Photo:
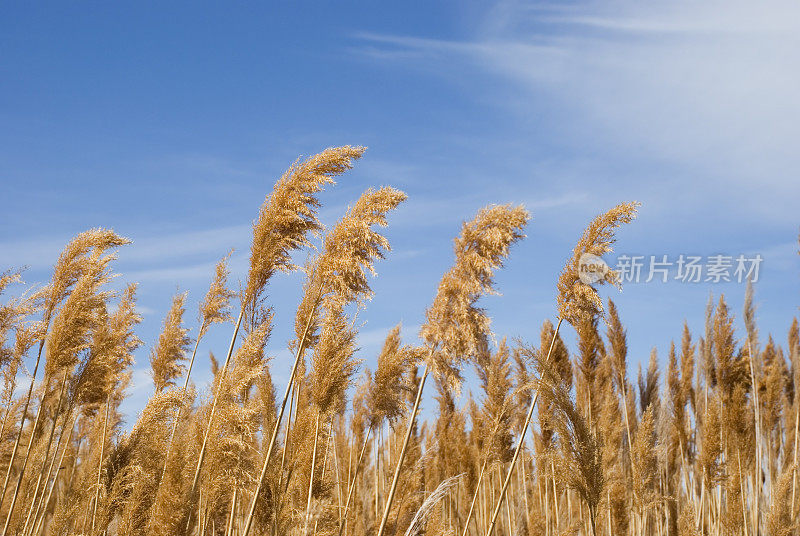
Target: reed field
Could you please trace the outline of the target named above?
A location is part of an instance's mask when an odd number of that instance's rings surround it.
[[[220,260],[198,312],[186,310],[186,294],[176,294],[149,353],[154,393],[137,419],[124,427],[121,409],[137,351],[144,343],[137,336],[136,284],[111,291],[117,249],[134,246],[111,230],[95,228],[73,237],[56,260],[47,285],[24,287],[23,273],[8,269],[0,280],[0,368],[3,378],[0,432],[0,521],[3,536],[73,535],[464,536],[520,535],[787,536],[800,534],[800,480],[797,469],[800,419],[800,329],[795,318],[788,333],[760,334],[749,284],[743,311],[731,311],[722,295],[708,303],[704,332],[664,333],[663,340],[673,340],[665,366],[654,357],[635,378],[628,360],[624,311],[599,296],[595,286],[620,284],[614,271],[591,286],[579,279],[579,258],[585,253],[601,256],[612,251],[619,228],[634,223],[639,203],[625,201],[614,207],[601,207],[574,243],[563,244],[564,271],[530,285],[554,285],[558,292],[550,318],[531,318],[524,342],[493,333],[480,297],[495,292],[494,278],[533,223],[524,206],[489,204],[476,214],[467,214],[453,245],[453,264],[442,276],[418,333],[404,333],[400,325],[388,332],[374,371],[355,358],[358,336],[356,312],[372,298],[371,279],[391,248],[382,230],[407,194],[387,186],[366,190],[329,229],[317,219],[325,188],[356,164],[365,148],[345,145],[296,162],[280,177],[253,220],[249,269],[242,281],[229,281],[228,256]],[[265,351],[275,315],[293,315],[292,362],[272,362]],[[268,285],[277,272],[304,273],[303,293],[292,303],[271,303]],[[214,349],[210,364],[198,347],[211,329],[230,334],[230,345]],[[436,405],[427,421],[419,413],[423,393],[436,393]],[[212,385],[195,385],[192,374],[211,366]],[[465,373],[478,377],[473,396],[461,395]],[[277,366],[289,385],[271,381]],[[577,334],[569,347],[562,336],[568,329]],[[292,264],[300,252],[310,260],[303,266]],[[746,335],[736,337],[734,319]]]

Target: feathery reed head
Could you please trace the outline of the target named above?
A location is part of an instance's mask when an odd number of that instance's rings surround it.
[[[582,254],[589,253],[599,257],[612,251],[612,246],[615,241],[615,231],[623,224],[629,223],[635,218],[639,203],[634,201],[620,204],[607,212],[596,217],[585,230],[573,251],[573,255],[562,271],[557,284],[558,293],[557,300],[560,317],[575,326],[580,319],[595,316],[603,313],[603,302],[593,287],[582,282],[579,277],[579,265]],[[618,285],[618,274],[612,270],[598,283],[609,282]]]
[[[346,214],[325,237],[324,250],[317,264],[316,271],[324,286],[325,300],[334,299],[344,304],[352,302],[362,302],[373,295],[367,280],[367,274],[375,275],[374,260],[383,258],[383,251],[391,249],[388,240],[372,228],[375,226],[385,227],[387,223],[386,216],[388,212],[394,209],[407,198],[406,194],[390,187],[383,187],[376,190],[370,189],[364,192]]]
[[[555,333],[555,328],[551,321],[548,319],[543,322],[540,332],[540,351],[539,359],[545,359],[550,346],[553,346],[549,361],[552,368],[568,391],[572,387],[573,377],[573,366],[569,355],[569,351],[560,334]]]
[[[293,164],[277,182],[271,194],[267,197],[253,226],[253,238],[248,276],[242,303],[248,303],[257,297],[273,274],[277,271],[292,271],[295,267],[291,261],[291,253],[309,243],[307,235],[322,229],[317,217],[317,210],[320,205],[316,195],[327,184],[333,183],[333,178],[351,168],[353,161],[361,157],[365,148],[344,146],[336,148],[330,148],[300,163]]]
[[[96,326],[99,310],[104,307],[110,293],[100,289],[110,280],[109,265],[114,258],[113,254],[103,256],[99,249],[93,252],[91,256],[81,262],[81,272],[73,288],[60,308],[48,334],[47,355],[45,374],[51,377],[66,371],[77,364],[80,354],[89,348],[92,329]]]
[[[317,262],[309,262],[305,269],[307,277],[304,283],[302,297],[295,314],[295,338],[291,344],[293,350],[300,348],[304,350],[315,347],[319,335],[320,313],[319,305],[324,292],[322,280],[317,271]]]
[[[800,523],[794,511],[793,496],[795,492],[795,481],[797,466],[795,461],[786,468],[781,474],[776,486],[767,517],[767,529],[770,536],[790,536],[796,533],[797,528],[800,527]]]
[[[551,424],[559,439],[560,452],[558,463],[561,474],[569,486],[576,490],[580,496],[587,504],[592,518],[596,517],[598,505],[603,498],[606,482],[606,476],[603,471],[602,442],[580,410],[577,408],[558,373],[542,358],[537,358],[535,362],[539,373],[539,388],[543,399],[549,403],[553,409]]]
[[[20,283],[22,280],[21,276],[21,272],[17,271],[7,271],[0,274],[0,295],[8,285],[15,283]]]
[[[224,397],[241,401],[247,398],[252,388],[260,378],[267,374],[267,358],[265,354],[265,349],[272,330],[272,314],[268,316],[248,333],[243,342],[237,349],[233,360],[234,366],[223,379],[220,389]]]
[[[454,240],[455,263],[443,276],[432,305],[426,312],[426,321],[421,330],[421,335],[431,353],[429,361],[436,375],[447,380],[454,388],[461,384],[460,366],[465,361],[475,357],[486,347],[486,338],[489,328],[489,320],[484,311],[476,306],[477,300],[484,294],[493,293],[493,273],[502,266],[512,244],[524,237],[523,230],[531,216],[522,206],[509,205],[490,205],[480,210],[474,219],[463,224],[460,236]]]
[[[227,279],[229,274],[229,270],[227,264],[232,251],[219,261],[215,268],[215,275],[205,296],[199,307],[200,327],[198,338],[202,338],[212,324],[226,322],[231,320],[230,311],[230,301],[236,294],[227,288]]]
[[[314,350],[313,365],[310,380],[310,393],[312,402],[318,407],[320,412],[324,414],[328,412],[339,412],[344,410],[346,393],[351,383],[352,377],[356,370],[357,364],[352,358],[355,348],[355,331],[349,326],[341,306],[334,303],[326,312],[323,322],[319,340]]]
[[[6,346],[9,333],[19,321],[24,314],[23,308],[14,300],[10,300],[8,303],[0,305],[0,367],[4,366],[7,361],[11,358],[13,353],[11,349]],[[21,277],[19,272],[6,272],[0,275],[0,295],[8,285],[14,283],[21,282]]]
[[[152,378],[157,392],[162,391],[169,386],[174,385],[174,380],[183,375],[185,355],[187,348],[192,342],[187,334],[189,330],[182,326],[182,320],[185,309],[184,303],[188,294],[184,293],[173,297],[172,304],[164,320],[163,327],[156,346],[152,351],[150,356]]]
[[[649,406],[654,405],[657,411],[659,400],[659,377],[657,353],[654,347],[651,352],[650,358],[645,376],[643,376],[640,369],[638,377],[638,382],[640,394],[640,405],[643,414]]]
[[[316,346],[319,337],[320,307],[334,311],[345,308],[351,302],[361,304],[373,295],[367,279],[367,273],[375,274],[374,261],[383,258],[383,252],[390,249],[388,240],[371,227],[387,225],[386,214],[406,199],[406,194],[390,187],[383,187],[377,190],[369,189],[362,194],[357,201],[327,235],[322,253],[308,263],[306,270],[308,274],[304,289],[304,294],[295,317],[295,339],[291,346],[304,350]]]
[[[417,354],[408,347],[403,347],[400,335],[401,326],[399,324],[388,333],[378,359],[378,365],[372,381],[369,384],[366,402],[370,417],[370,421],[373,426],[377,425],[385,419],[393,421],[402,414],[405,404],[405,395],[411,390],[411,386],[405,381],[406,372],[412,367],[416,365]]]
[[[626,331],[620,320],[617,308],[614,302],[609,299],[609,312],[607,322],[607,337],[611,347],[612,365],[613,363],[616,373],[616,380],[619,382],[623,381],[626,376],[627,364],[627,342]]]
[[[738,384],[750,384],[750,377],[749,368],[746,360],[736,352],[736,343],[733,322],[733,318],[723,296],[720,297],[713,320],[712,331],[712,349],[716,379],[722,388],[723,394],[727,397],[731,395]]]
[[[513,438],[511,430],[512,426],[514,405],[511,375],[511,366],[509,349],[504,338],[499,344],[496,352],[491,352],[485,360],[481,360],[477,370],[478,376],[485,394],[482,411],[482,418],[486,431],[485,444],[489,459],[506,462],[511,458]]]
[[[70,389],[70,402],[72,406],[84,406],[84,411],[91,413],[110,398],[113,392],[124,382],[126,371],[134,362],[133,353],[142,343],[132,330],[142,320],[136,309],[136,284],[131,284],[126,287],[116,309],[112,314],[108,314],[104,308],[99,311],[97,324],[93,330],[90,348],[87,358],[81,363],[72,379]]]
[[[758,335],[758,330],[756,322],[756,308],[753,302],[753,298],[754,294],[753,290],[752,279],[748,278],[745,292],[745,296],[743,310],[743,317],[747,333],[748,343],[748,351],[752,351],[757,352],[759,346]]]
[[[45,302],[45,318],[49,319],[57,306],[66,296],[70,287],[76,283],[84,270],[88,260],[86,255],[93,251],[99,255],[109,249],[129,244],[131,240],[121,237],[109,229],[96,228],[80,233],[71,240],[64,249],[55,265],[51,282],[48,288],[49,292]]]

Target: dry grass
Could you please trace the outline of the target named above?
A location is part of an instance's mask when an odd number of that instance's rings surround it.
[[[363,147],[339,147],[293,164],[266,198],[254,223],[250,265],[239,294],[229,289],[227,255],[217,264],[194,326],[184,321],[186,294],[175,296],[150,354],[154,393],[129,433],[122,432],[120,410],[138,345],[135,284],[116,294],[109,287],[115,258],[110,251],[129,242],[108,230],[92,229],[71,240],[57,261],[49,284],[0,303],[0,370],[3,376],[0,423],[0,470],[5,478],[0,503],[2,535],[130,535],[466,535],[800,535],[800,482],[797,475],[800,422],[800,328],[795,318],[784,346],[772,335],[759,336],[752,286],[748,286],[743,314],[745,339],[736,339],[734,316],[723,297],[709,303],[703,332],[694,336],[686,325],[670,348],[663,374],[656,356],[631,380],[623,311],[578,279],[578,262],[582,253],[609,253],[617,230],[634,219],[638,203],[623,203],[591,221],[557,280],[556,322],[532,319],[534,345],[497,338],[478,299],[494,290],[494,279],[531,217],[522,207],[489,205],[464,224],[454,243],[455,262],[442,278],[422,328],[419,347],[403,344],[399,325],[388,333],[374,373],[358,374],[356,313],[371,297],[370,277],[391,246],[380,230],[406,195],[389,187],[367,190],[324,236],[322,247],[309,256],[304,291],[292,313],[270,304],[266,291],[273,274],[295,270],[290,257],[324,230],[317,217],[322,189],[361,158]],[[295,314],[295,339],[289,346],[296,356],[283,397],[277,396],[271,373],[276,365],[265,354],[275,314]],[[201,339],[215,324],[232,325],[232,341],[224,361],[212,360],[213,384],[196,392],[189,381]],[[417,421],[420,397],[429,374],[436,386],[438,411],[430,422]],[[475,367],[481,394],[461,405],[458,397],[465,367]],[[23,283],[20,272],[0,273],[0,294]],[[560,336],[561,325],[575,328],[578,343],[571,349]],[[35,381],[20,392],[28,371]],[[612,273],[603,282],[619,284]]]

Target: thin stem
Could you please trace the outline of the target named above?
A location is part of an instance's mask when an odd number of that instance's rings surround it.
[[[234,523],[235,508],[237,499],[238,487],[234,487],[233,496],[232,495],[231,506],[228,522],[226,528],[225,536],[229,536],[231,535]]]
[[[34,437],[35,431],[39,424],[42,414],[47,390],[45,390],[37,414],[31,433],[30,439],[26,449],[26,453],[17,480],[5,523],[2,534],[5,536],[7,532],[17,500],[26,467],[33,449]],[[61,404],[65,390],[67,373],[65,371],[58,400],[55,411],[57,412]],[[50,433],[46,452],[48,452],[51,444],[54,428]]]
[[[414,425],[419,408],[421,397],[427,377],[429,373],[429,365],[426,363],[425,369],[420,381],[411,415],[409,418],[409,422],[404,441],[394,473],[392,482],[386,502],[379,530],[376,536],[383,536],[394,496],[398,482],[400,473]]]
[[[47,507],[50,502],[53,490],[55,488],[57,480],[63,464],[63,460],[71,440],[75,422],[74,418],[68,429],[69,433],[61,454],[56,471],[47,493],[47,498],[42,502],[40,502],[39,508],[43,508],[41,511],[41,516],[40,518],[38,509],[32,534],[38,534],[46,516]],[[47,475],[46,486],[50,479],[50,474]],[[50,472],[53,469],[53,465],[51,465]],[[54,455],[53,461],[54,463],[56,458]]]
[[[311,465],[309,477],[309,483],[306,509],[303,533],[304,535],[308,533],[308,525],[310,514],[312,497],[315,465],[316,461],[319,430],[320,415],[318,411],[315,422],[315,431]]]
[[[268,448],[250,507],[242,536],[248,536],[249,532],[251,528],[255,510],[260,492],[265,478],[271,456],[275,446],[278,433],[285,410],[286,404],[291,391],[298,365],[304,348],[306,337],[312,321],[313,313],[307,318],[302,337],[299,342],[293,366],[287,384],[286,390],[282,401],[280,410],[276,419]],[[313,311],[321,298],[321,290],[312,308]]]
[[[791,509],[792,515],[794,515],[796,494],[798,454],[798,433],[800,433],[800,402],[796,402],[796,407],[795,414],[796,412],[794,439],[794,453],[793,457],[794,463],[793,468],[792,491]]]
[[[474,494],[473,495],[468,513],[463,529],[462,536],[466,536],[468,531],[473,514],[474,508],[479,494],[480,488],[483,478],[484,473],[487,465],[488,460],[488,456],[485,456],[479,475]]]
[[[98,504],[100,497],[101,481],[105,443],[107,430],[110,401],[108,398],[106,401],[102,435],[101,438],[101,444],[100,455],[98,464],[95,495],[91,521],[91,533],[94,534],[95,521]]]
[[[511,491],[511,495],[508,501],[506,501],[506,524],[507,534],[514,534],[512,523],[511,513],[510,508],[510,504],[513,500],[514,495],[514,489],[512,486]],[[500,479],[502,463],[498,467],[498,479]],[[513,468],[509,470],[509,473],[513,473]]]
[[[195,343],[194,347],[187,370],[185,379],[181,394],[181,401],[185,399],[192,370],[199,344],[207,324],[204,319],[199,330],[198,337]],[[181,411],[180,407],[175,410],[173,420],[173,424],[165,455],[164,466],[162,470],[161,480],[159,481],[159,485],[164,478],[168,465],[175,434],[179,422],[179,418]]]
[[[32,375],[25,402],[23,406],[21,420],[4,481],[2,492],[0,495],[0,509],[2,509],[3,504],[12,470],[16,457],[23,432],[29,406],[32,396],[38,370],[40,363],[45,342],[44,337],[40,342],[37,357]],[[38,424],[40,412],[37,412],[34,428],[32,430],[32,435]],[[24,463],[20,475],[20,480],[24,469]],[[44,395],[42,402],[44,402]],[[5,528],[3,533],[5,535]],[[14,497],[16,498],[16,492]]]
[[[339,518],[339,522],[341,527],[342,503],[341,474],[339,457],[337,440],[333,432],[333,421],[331,421],[331,436],[333,439],[333,449],[334,467],[336,476],[337,496],[337,510]]]
[[[354,473],[348,487],[348,492],[343,514],[340,521],[339,536],[341,536],[347,518],[347,514],[352,495],[354,490],[359,468],[361,464],[368,442],[369,436],[372,430],[371,424],[367,429],[356,466],[355,465]]]
[[[525,459],[525,446],[523,442],[522,452],[521,453],[522,458],[521,463],[522,468],[521,477],[521,484],[523,491],[525,505],[525,509],[526,521],[527,527],[531,527],[530,506],[529,500],[527,470],[527,465]]]
[[[540,390],[538,385],[533,398],[520,435],[511,463],[509,470],[504,480],[499,499],[496,504],[494,510],[486,536],[491,536],[509,484],[514,467],[519,456],[524,439],[533,414],[534,409],[539,396]],[[544,362],[548,363],[556,341],[563,319],[559,317],[547,355]],[[592,526],[594,532],[594,519]]]
[[[191,490],[192,496],[196,490],[203,462],[205,457],[208,440],[212,426],[219,398],[219,388],[214,393],[212,404],[198,460],[193,479]],[[222,382],[226,376],[235,343],[241,324],[244,315],[245,305],[242,304],[237,320],[223,367],[220,373],[219,381]]]

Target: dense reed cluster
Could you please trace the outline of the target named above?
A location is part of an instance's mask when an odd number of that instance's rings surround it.
[[[661,366],[654,351],[647,368],[631,379],[623,312],[578,277],[580,255],[609,253],[619,228],[635,219],[638,203],[622,203],[589,222],[558,279],[553,321],[531,319],[531,343],[496,336],[479,299],[494,290],[494,277],[525,232],[530,216],[522,206],[489,205],[464,224],[454,243],[454,262],[442,277],[418,337],[403,338],[401,325],[389,331],[373,372],[357,360],[358,312],[372,296],[370,278],[391,246],[380,230],[406,195],[390,187],[367,190],[328,231],[318,220],[319,193],[363,155],[363,147],[339,147],[295,163],[278,181],[254,221],[249,270],[236,293],[229,288],[228,254],[218,263],[194,323],[186,320],[186,294],[175,295],[149,355],[154,392],[139,416],[124,429],[120,411],[138,348],[135,284],[117,292],[110,287],[116,250],[129,242],[106,229],[92,229],[73,238],[57,261],[48,285],[16,293],[0,305],[0,367],[3,377],[0,431],[0,524],[3,535],[373,535],[707,535],[800,535],[800,482],[797,464],[800,420],[800,329],[795,318],[785,344],[759,334],[751,286],[747,286],[741,338],[734,331],[734,315],[722,296],[708,304],[704,332],[694,335],[686,325]],[[212,329],[230,329],[231,343],[211,357],[212,385],[195,387],[191,379],[202,338]],[[293,362],[273,363],[265,352],[275,315],[294,314]],[[276,272],[302,271],[305,289],[293,313],[284,304],[270,303],[268,286]],[[436,407],[426,423],[417,418],[427,380],[436,389]],[[0,294],[23,283],[20,272],[0,274]],[[274,386],[271,373],[277,367],[290,374],[287,385]],[[475,371],[475,392],[461,393],[466,371]],[[562,329],[576,330],[575,349],[562,340]],[[292,264],[293,253],[309,249],[304,267]],[[619,284],[613,271],[598,283]]]

